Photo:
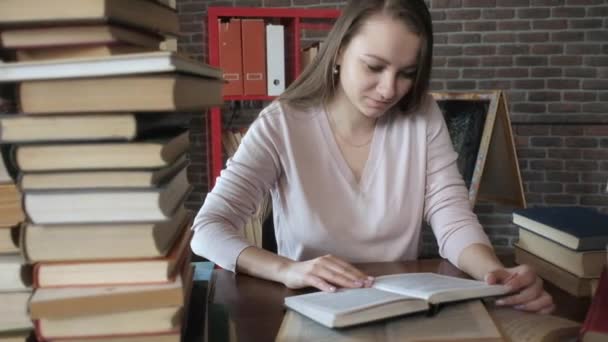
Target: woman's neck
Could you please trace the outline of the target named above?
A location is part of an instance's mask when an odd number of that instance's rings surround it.
[[[329,120],[337,134],[346,138],[352,138],[352,140],[359,140],[368,136],[373,133],[376,122],[376,118],[370,118],[364,115],[344,97],[344,94],[336,94],[333,99],[331,99],[325,104],[325,108]]]

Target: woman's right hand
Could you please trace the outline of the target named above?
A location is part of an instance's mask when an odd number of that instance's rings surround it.
[[[289,261],[282,267],[281,276],[283,284],[289,288],[296,289],[311,286],[327,292],[335,292],[337,287],[350,288],[354,288],[369,287],[373,284],[374,278],[365,274],[347,262],[331,255],[326,255],[307,261]]]

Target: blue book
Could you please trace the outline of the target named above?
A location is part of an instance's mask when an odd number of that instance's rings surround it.
[[[590,208],[576,207],[539,207],[516,210],[513,213],[513,223],[524,229],[528,230],[576,251],[605,250],[608,246],[608,216]]]

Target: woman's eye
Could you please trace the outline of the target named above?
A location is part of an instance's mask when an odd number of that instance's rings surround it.
[[[400,77],[404,78],[411,79],[415,78],[417,70],[413,70],[411,71],[406,71],[400,72]]]
[[[383,67],[381,66],[367,64],[368,69],[372,71],[373,72],[378,72],[382,71]]]

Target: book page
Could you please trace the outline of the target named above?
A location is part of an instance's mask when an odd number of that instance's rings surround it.
[[[497,325],[505,337],[505,341],[516,342],[546,342],[569,341],[576,341],[580,327],[579,323],[564,318],[548,315],[543,315],[524,312],[509,308],[491,308],[489,311]]]
[[[340,290],[334,293],[323,292],[319,292],[303,295],[288,297],[285,300],[285,305],[290,306],[305,305],[309,307],[314,307],[328,313],[337,314],[342,314],[392,302],[399,301],[409,298],[416,300],[416,299],[398,294],[379,290],[371,288],[360,288],[358,289],[352,289]]]
[[[406,274],[399,274],[377,277],[374,283],[373,287],[379,289],[425,299],[429,299],[434,294],[450,292],[472,292],[473,296],[466,296],[470,298],[479,297],[489,294],[485,292],[481,292],[481,290],[491,290],[488,292],[503,293],[507,291],[503,286],[491,285],[487,285],[485,282],[460,278],[447,276],[431,273],[408,273]],[[493,287],[497,290],[492,291]]]

